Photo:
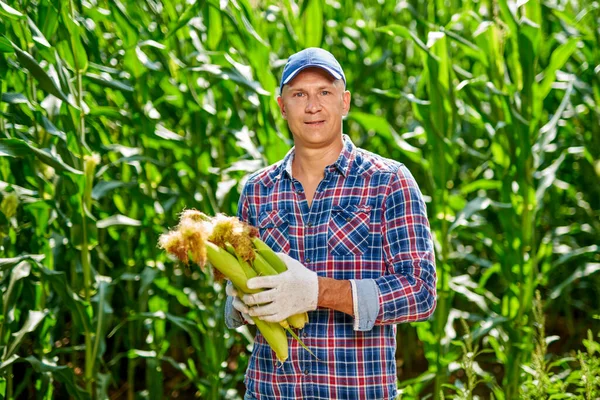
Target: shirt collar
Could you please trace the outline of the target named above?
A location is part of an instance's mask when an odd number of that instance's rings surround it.
[[[325,169],[331,171],[336,170],[345,177],[347,177],[351,167],[352,162],[355,156],[356,148],[350,138],[345,133],[342,136],[344,145],[337,160],[332,164],[328,165]],[[282,161],[275,178],[276,179],[286,175],[290,178],[292,177],[292,163],[295,153],[295,145],[286,155]]]

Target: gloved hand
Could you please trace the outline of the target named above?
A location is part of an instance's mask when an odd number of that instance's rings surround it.
[[[259,293],[244,295],[241,300],[248,306],[257,306],[249,308],[249,315],[257,317],[268,322],[280,322],[293,315],[316,309],[318,300],[318,277],[316,273],[308,269],[298,261],[283,253],[276,253],[287,265],[288,270],[278,275],[256,277],[248,280],[248,288],[255,289],[266,289]]]
[[[255,325],[255,323],[252,319],[248,314],[248,308],[242,301],[239,297],[238,291],[236,290],[231,281],[228,281],[226,287],[226,294],[233,297],[232,305],[234,309],[235,309],[239,312],[246,322],[250,324]]]

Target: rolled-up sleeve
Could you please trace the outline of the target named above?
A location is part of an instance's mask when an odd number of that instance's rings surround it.
[[[434,312],[436,305],[436,271],[434,247],[428,219],[426,205],[420,190],[413,176],[405,166],[401,166],[391,179],[382,211],[382,233],[383,253],[388,273],[374,280],[378,289],[379,310],[375,323],[379,325],[418,321],[428,319]]]
[[[353,327],[354,331],[368,331],[372,329],[375,324],[380,309],[379,298],[379,292],[376,281],[372,279],[362,279],[360,280],[350,280],[353,300],[353,314],[354,318]]]
[[[246,324],[244,320],[240,313],[233,307],[233,296],[227,296],[224,313],[225,319],[225,323],[228,328],[234,329]]]

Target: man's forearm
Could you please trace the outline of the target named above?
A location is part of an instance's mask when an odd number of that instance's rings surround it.
[[[320,277],[318,279],[319,285],[318,306],[328,308],[346,313],[347,314],[353,316],[353,298],[350,280],[338,280],[330,278]]]

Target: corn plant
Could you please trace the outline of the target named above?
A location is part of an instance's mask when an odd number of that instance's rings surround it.
[[[454,396],[447,386],[461,379],[460,362],[477,362],[491,378],[474,386],[473,396],[513,399],[532,391],[541,370],[569,380],[563,393],[589,398],[597,395],[597,314],[600,307],[600,75],[600,8],[597,2],[571,0],[348,1],[301,0],[265,1],[0,0],[0,398],[240,398],[254,332],[245,327],[230,332],[224,325],[224,289],[212,274],[171,260],[156,246],[159,236],[177,224],[178,211],[192,207],[209,215],[234,215],[245,176],[282,158],[293,143],[275,102],[282,65],[291,53],[312,45],[329,49],[344,67],[353,104],[342,128],[358,146],[407,164],[426,198],[435,244],[439,286],[438,308],[430,322],[398,325],[398,384],[402,398]],[[474,360],[464,360],[458,323],[462,318],[469,322],[471,340],[485,351]],[[540,337],[560,337],[541,352]],[[544,300],[542,312],[533,307],[536,289]]]

